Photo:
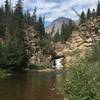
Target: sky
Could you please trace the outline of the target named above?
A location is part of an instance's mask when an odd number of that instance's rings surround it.
[[[92,10],[94,7],[95,9],[98,2],[98,0],[22,0],[23,2],[24,11],[25,11],[29,10],[30,12],[31,13],[32,13],[35,6],[37,7],[37,14],[38,16],[42,15],[40,16],[45,16],[45,26],[49,25],[52,21],[59,17],[66,17],[70,18],[74,20],[77,20],[78,18],[78,17],[74,11],[73,13],[72,7],[76,9],[76,12],[77,10],[79,14],[83,11],[85,11],[86,12],[89,7]],[[17,1],[18,0],[11,0],[13,5],[14,7],[15,5]],[[0,0],[0,4],[3,4],[5,0]]]

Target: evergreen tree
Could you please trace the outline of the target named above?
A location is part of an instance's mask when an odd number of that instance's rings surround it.
[[[37,8],[35,6],[32,17],[33,21],[33,26],[35,26],[37,21],[37,15],[36,17]]]
[[[63,23],[62,25],[61,32],[61,40],[63,43],[67,41],[71,34],[72,34],[73,26],[72,20],[70,20],[68,24],[68,25]]]
[[[67,24],[63,23],[61,29],[61,41],[64,42],[66,41],[66,36],[67,28]]]
[[[53,29],[55,29],[55,25],[53,25],[52,30],[50,34],[53,34],[55,30]]]
[[[9,1],[8,3],[8,0],[6,0],[5,3],[5,18],[8,18],[9,16],[11,6]]]
[[[100,16],[100,2],[98,0],[97,11],[97,16]]]
[[[15,30],[17,30],[14,32],[17,32],[19,36],[19,39],[22,35],[23,34],[19,34],[24,30],[22,30],[24,27],[23,12],[22,4],[21,0],[18,0],[18,4],[17,2],[16,7],[14,13],[14,18],[15,24],[14,22],[15,26]],[[21,35],[21,36],[20,37],[20,35]]]
[[[6,0],[5,3],[5,13],[4,11],[5,15],[5,18],[4,16],[5,20],[5,34],[7,39],[9,39],[12,34],[11,35],[13,26],[11,22],[12,22],[12,16],[11,3],[7,1],[9,0]]]
[[[30,20],[32,19],[30,14],[28,9],[27,12],[24,16],[25,18],[25,24],[30,25],[32,25],[33,22]]]
[[[96,13],[95,9],[93,9],[92,14],[93,19],[96,18]]]
[[[30,14],[28,10],[27,10],[25,14],[24,15],[24,23],[28,24],[29,23],[29,19],[27,18],[30,18]]]
[[[36,30],[38,31],[40,40],[44,39],[46,37],[44,24],[41,16],[40,16],[36,26]]]
[[[80,19],[80,24],[84,23],[86,21],[86,17],[84,11],[82,11]]]
[[[59,32],[59,28],[53,38],[54,43],[55,42],[57,42],[61,41],[61,36]]]
[[[5,32],[4,19],[4,11],[2,6],[0,9],[0,37],[4,37],[5,36]]]
[[[69,26],[68,30],[69,28],[68,32],[69,34],[68,33],[68,38],[66,39],[68,39],[70,35],[71,35],[74,28],[74,24],[72,20],[69,21],[69,24],[68,28]]]
[[[90,19],[92,15],[91,12],[90,8],[89,10],[88,8],[87,15],[87,19]]]
[[[28,60],[28,56],[26,50],[26,44],[24,42],[24,36],[25,34],[23,30],[24,29],[23,16],[23,11],[22,4],[21,0],[19,0],[17,4],[16,3],[16,7],[14,13],[14,19],[15,23],[13,24],[15,24],[14,29],[14,34],[12,39],[9,39],[12,41],[9,41],[8,40],[6,49],[5,54],[7,55],[5,55],[8,59],[8,56],[10,60],[9,61],[7,60],[8,61],[7,64],[11,66],[12,65],[14,66],[13,70],[14,69],[20,70],[27,66]]]

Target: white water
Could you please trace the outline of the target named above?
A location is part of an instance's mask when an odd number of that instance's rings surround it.
[[[58,58],[60,59],[56,59],[52,61],[52,68],[54,68],[58,69],[58,70],[63,68],[64,67],[62,63],[63,58]],[[55,66],[54,64],[55,61]]]

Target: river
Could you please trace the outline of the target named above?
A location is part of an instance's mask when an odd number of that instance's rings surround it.
[[[16,75],[8,77],[5,79],[0,80],[0,100],[63,100],[63,95],[61,95],[61,92],[56,88],[59,87],[66,78],[66,73],[65,71],[61,71],[45,72],[36,72],[32,71],[30,72],[18,75]]]

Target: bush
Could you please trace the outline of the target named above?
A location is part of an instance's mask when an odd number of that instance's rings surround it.
[[[29,66],[29,69],[33,69],[40,70],[47,68],[42,65],[33,64]]]
[[[67,79],[62,88],[62,90],[63,91],[65,98],[65,100],[100,100],[100,65],[99,67],[100,63],[98,62],[93,62],[91,63],[86,60],[81,60],[80,62],[74,65],[73,64],[69,70],[68,75],[68,81]]]
[[[7,75],[7,70],[0,69],[0,79],[3,78],[5,78]]]
[[[10,69],[18,70],[22,70],[26,68],[28,63],[28,56],[26,52],[22,46],[20,43],[20,46],[17,42],[16,44],[16,41],[12,41],[14,42],[7,43],[7,42],[3,44],[0,44],[0,68],[7,69],[7,70]]]

